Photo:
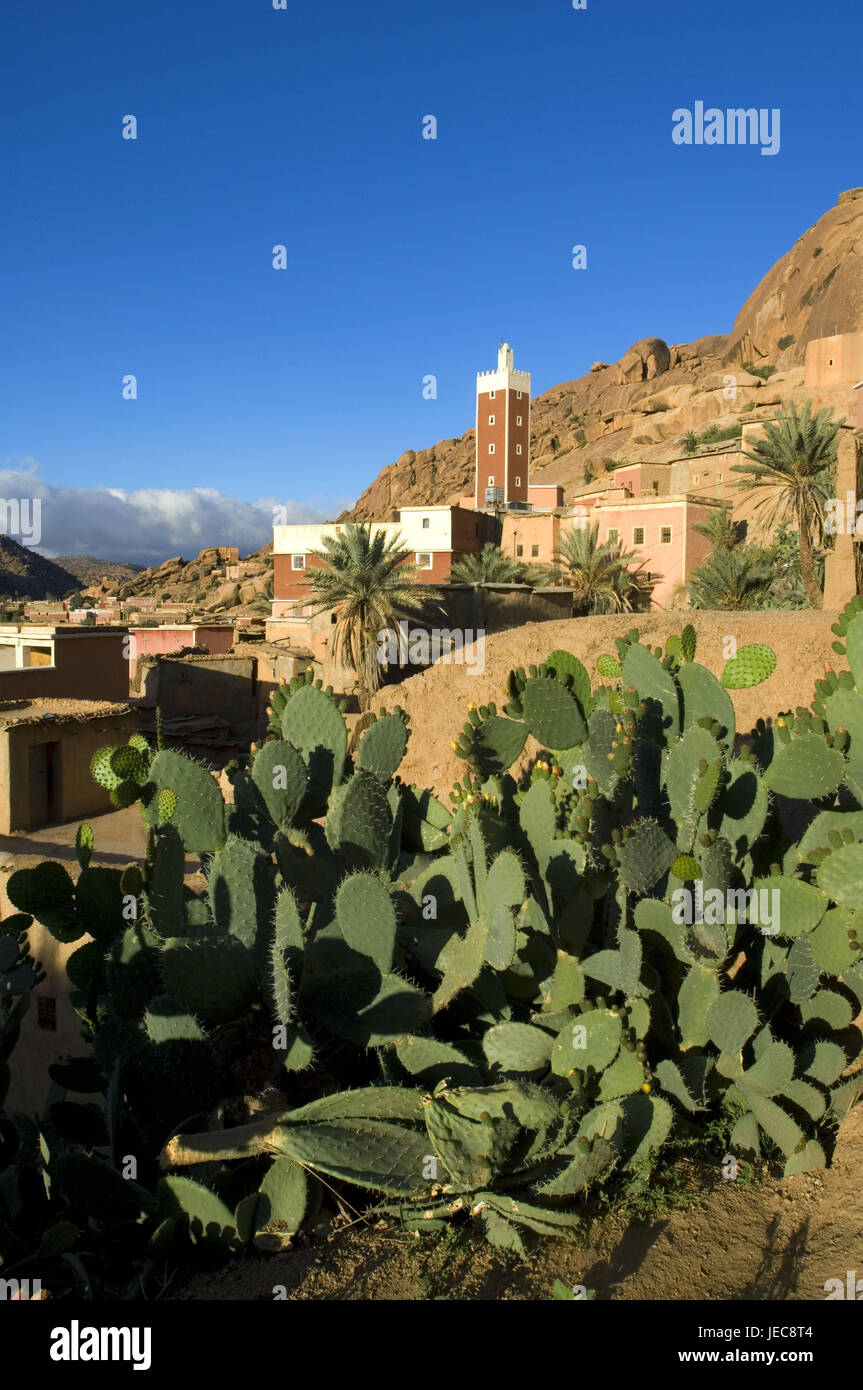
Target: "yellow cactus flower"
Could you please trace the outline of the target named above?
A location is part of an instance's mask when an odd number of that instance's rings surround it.
[[[641,1089],[643,1093],[648,1094],[651,1092],[652,1088],[649,1083],[645,1082],[642,1086]]]
[[[469,712],[474,712],[477,707],[475,701],[470,701],[467,707]]]

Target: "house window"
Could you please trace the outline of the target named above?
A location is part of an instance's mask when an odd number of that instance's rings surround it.
[[[700,480],[700,475],[696,474],[693,480],[696,485],[699,484]]]
[[[331,612],[331,625],[335,625],[338,620],[338,614],[335,612]]]
[[[516,425],[521,426],[523,421],[523,417],[519,415],[516,420]]]
[[[669,526],[663,526],[660,530],[660,543],[667,544],[671,543],[672,537],[672,528]]]
[[[429,529],[430,525],[430,519],[427,517],[422,517],[422,529]]]
[[[723,480],[723,475],[721,471],[720,470],[717,474],[717,481],[720,482]]]
[[[432,554],[427,552],[418,552],[415,557],[417,569],[428,570],[432,569],[433,563]]]
[[[539,545],[532,545],[531,550],[531,556],[536,559],[539,555],[540,551]]]
[[[491,427],[495,424],[495,417],[493,414],[488,416],[488,422]]]
[[[522,446],[523,445],[519,444],[516,447],[516,452],[517,456],[521,456],[522,454]]]
[[[828,359],[828,366],[831,367],[834,365],[834,360],[835,359],[832,358]]]
[[[523,545],[519,543],[516,547],[516,557],[523,557]]]
[[[616,545],[619,541],[619,532],[617,528],[610,528],[608,534],[608,542]]]
[[[633,545],[644,545],[645,532],[644,527],[639,526],[633,528]]]
[[[521,477],[517,476],[514,483],[515,487],[521,487]]]
[[[291,558],[292,562],[292,570],[299,571],[306,569],[306,559],[305,554],[293,554]]]
[[[37,996],[37,1024],[38,1028],[49,1031],[56,1031],[56,998],[51,996]]]
[[[488,449],[489,454],[495,454],[495,445],[493,442],[489,444]]]

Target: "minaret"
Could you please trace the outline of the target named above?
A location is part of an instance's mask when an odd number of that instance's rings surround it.
[[[527,504],[529,496],[530,374],[513,369],[513,349],[505,342],[499,349],[497,370],[477,374],[476,462],[475,505],[477,509],[505,506],[512,502]]]

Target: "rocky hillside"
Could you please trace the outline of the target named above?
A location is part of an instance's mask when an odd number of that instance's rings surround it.
[[[215,547],[204,548],[195,559],[187,562],[180,556],[171,557],[160,565],[144,569],[119,586],[116,592],[120,600],[130,600],[136,597],[151,597],[168,604],[177,604],[198,613],[235,615],[240,610],[251,608],[266,596],[272,575],[272,541],[260,550],[241,560],[238,565],[239,575],[235,580],[226,578],[226,566]]]
[[[565,485],[568,497],[619,461],[666,462],[683,454],[682,438],[688,431],[700,432],[709,424],[730,428],[766,415],[781,399],[803,399],[803,367],[806,345],[811,339],[863,329],[863,189],[849,190],[772,268],[740,309],[730,334],[706,336],[692,343],[668,345],[661,338],[647,337],[632,345],[615,364],[594,363],[587,375],[555,386],[532,402],[531,479]],[[446,503],[473,491],[475,433],[472,428],[462,436],[419,451],[409,450],[383,470],[341,520],[385,519],[392,508],[426,502]],[[824,393],[819,403],[836,405],[840,414],[847,413],[847,393]],[[736,378],[737,400],[727,401],[721,392],[729,373]]]
[[[33,550],[23,546],[7,535],[0,533],[0,596],[9,598],[60,599],[81,587],[79,579],[59,563],[47,559]]]
[[[54,562],[76,576],[83,587],[100,586],[104,577],[109,584],[108,592],[116,592],[116,587],[142,571],[142,567],[134,564],[100,559],[95,556],[59,556]]]

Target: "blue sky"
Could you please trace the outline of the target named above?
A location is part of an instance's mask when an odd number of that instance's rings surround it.
[[[463,433],[472,423],[475,372],[494,366],[498,338],[508,338],[538,393],[654,333],[673,343],[731,329],[734,314],[765,272],[859,175],[861,9],[857,0],[692,4],[591,0],[578,12],[569,0],[463,0],[287,1],[229,0],[92,0],[85,6],[5,0],[0,28],[3,216],[0,221],[5,307],[0,356],[0,470],[6,496],[22,471],[52,506],[42,548],[57,554],[99,545],[104,555],[144,559],[209,543],[261,544],[252,534],[271,501],[293,507],[298,518],[337,511],[403,451]],[[678,147],[671,140],[673,109],[705,105],[781,108],[781,151],[772,158],[751,147]],[[104,487],[138,499],[126,526],[97,512]],[[189,488],[238,501],[236,538],[227,499],[189,525]],[[571,246],[587,246],[587,270],[572,270]],[[137,376],[138,400],[122,399],[122,378]],[[437,117],[438,139],[422,140],[423,116]],[[288,269],[272,269],[275,244],[288,247]],[[127,114],[139,121],[136,142],[120,135]],[[437,400],[422,398],[425,375],[437,376]]]

